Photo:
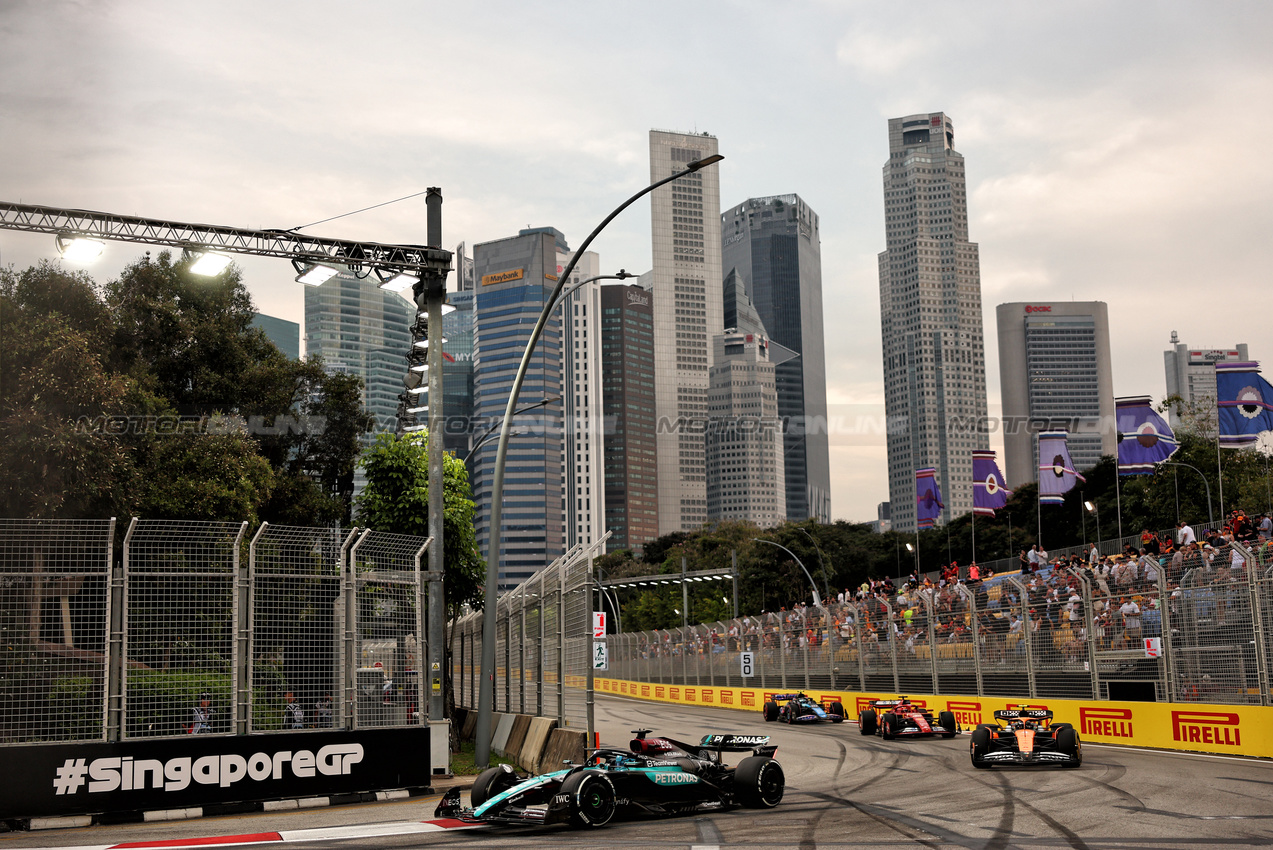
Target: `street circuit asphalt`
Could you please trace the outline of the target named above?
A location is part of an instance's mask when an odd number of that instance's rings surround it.
[[[598,694],[595,711],[603,746],[626,746],[633,729],[648,728],[685,741],[709,733],[770,734],[787,778],[786,798],[775,810],[744,809],[666,819],[617,822],[596,832],[554,827],[498,827],[425,834],[372,834],[432,818],[437,797],[320,809],[0,835],[0,849],[26,847],[80,847],[144,841],[187,842],[221,836],[365,825],[360,835],[342,840],[289,840],[287,848],[397,848],[444,847],[450,850],[485,847],[620,848],[839,848],[901,847],[960,848],[1259,848],[1273,844],[1273,762],[1240,758],[1172,753],[1086,744],[1081,769],[1019,768],[972,769],[968,754],[968,736],[887,741],[861,735],[855,723],[796,726],[764,722],[760,713],[669,705]]]

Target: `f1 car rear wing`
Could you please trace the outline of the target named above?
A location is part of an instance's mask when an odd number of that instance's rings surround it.
[[[909,701],[905,698],[893,699],[886,700],[874,699],[870,701],[870,705],[874,707],[892,707],[905,704]]]
[[[797,697],[802,695],[798,693],[788,693],[784,694],[775,694],[771,697],[772,701],[776,702],[789,701],[797,698]]]
[[[1045,720],[1050,721],[1054,715],[1052,711],[1047,709],[1037,709],[1023,708],[1018,709],[997,710],[993,712],[995,719],[1008,721],[1020,719],[1041,720]]]
[[[718,754],[724,752],[751,752],[757,755],[772,757],[777,747],[768,745],[771,737],[758,735],[720,735],[708,734],[703,736],[699,746],[705,748],[715,750]]]

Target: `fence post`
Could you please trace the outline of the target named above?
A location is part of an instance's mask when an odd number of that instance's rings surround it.
[[[589,550],[585,578],[585,660],[585,685],[587,747],[593,746],[595,722],[594,709],[594,683],[595,679],[593,655],[593,639],[592,624],[594,605],[593,598],[594,564],[591,551]],[[606,640],[603,632],[602,640]]]
[[[1233,545],[1244,559],[1248,585],[1248,590],[1252,614],[1252,624],[1254,636],[1260,704],[1264,706],[1269,705],[1269,690],[1270,684],[1265,642],[1263,606],[1255,576],[1257,562],[1253,552],[1235,541]]]
[[[1068,568],[1068,572],[1079,580],[1082,589],[1084,616],[1084,626],[1086,635],[1085,644],[1091,676],[1092,699],[1101,700],[1099,674],[1096,653],[1094,611],[1094,603],[1092,598],[1091,585],[1081,568]],[[1167,614],[1168,603],[1165,596],[1160,593],[1162,603],[1161,612],[1161,620],[1163,632],[1164,652],[1169,645],[1169,625]],[[1171,684],[1169,675],[1167,698],[1171,701]],[[1162,578],[1160,572],[1160,583]]]
[[[1175,664],[1171,648],[1172,644],[1170,602],[1167,591],[1166,568],[1160,565],[1157,570],[1157,577],[1161,647],[1161,667],[1165,681],[1164,695],[1168,702],[1173,702],[1177,688],[1176,677],[1174,671]],[[1096,688],[1099,684],[1095,677],[1096,665],[1093,657],[1093,699],[1100,699],[1100,694]],[[1253,595],[1252,602],[1257,601]],[[1084,607],[1089,607],[1087,602]]]
[[[893,692],[901,692],[897,657],[897,650],[894,630],[894,613],[892,605],[887,599],[881,597],[880,602],[885,611],[886,634],[889,648],[890,659],[893,676]]]
[[[930,650],[930,664],[933,694],[941,694],[935,624],[934,625],[935,612],[930,595],[920,590],[918,594],[925,608],[927,637]],[[972,615],[972,637],[975,659],[977,648],[977,639],[976,618]],[[955,585],[957,593],[966,593],[968,589],[960,583]]]
[[[858,688],[860,692],[866,690],[864,648],[862,641],[861,625],[862,617],[860,604],[852,606],[853,614],[853,624],[854,646],[857,657],[858,676],[859,682]]]
[[[1037,690],[1036,671],[1034,663],[1032,642],[1033,620],[1030,616],[1030,604],[1027,590],[1024,584],[1016,577],[1010,576],[1006,579],[1018,590],[1022,613],[1023,629],[1023,639],[1025,644],[1029,697],[1034,700],[1037,696]]]
[[[122,737],[123,687],[123,672],[126,656],[124,652],[124,627],[126,608],[124,589],[124,577],[128,557],[127,550],[137,518],[132,518],[125,538],[123,559],[124,565],[116,566],[113,561],[114,532],[116,519],[112,517],[108,537],[107,568],[108,594],[107,598],[108,612],[108,653],[106,702],[106,715],[104,719],[105,740],[116,742]]]
[[[557,613],[558,634],[556,667],[557,671],[557,710],[558,722],[561,727],[566,726],[565,707],[566,641],[566,573],[563,562],[557,566],[558,583],[559,587]]]
[[[348,728],[353,729],[359,728],[359,716],[357,694],[358,643],[357,638],[357,563],[358,549],[371,533],[372,529],[368,528],[363,530],[349,550],[345,573],[346,591],[345,599],[346,603],[345,648],[348,657],[346,676],[346,698],[349,711]]]

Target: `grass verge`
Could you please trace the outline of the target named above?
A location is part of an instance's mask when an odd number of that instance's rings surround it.
[[[478,775],[482,771],[476,767],[474,762],[475,754],[475,743],[468,741],[461,741],[460,752],[451,754],[450,768],[453,775],[460,776]],[[490,755],[490,765],[507,764],[518,767],[512,760],[501,757],[492,751]]]

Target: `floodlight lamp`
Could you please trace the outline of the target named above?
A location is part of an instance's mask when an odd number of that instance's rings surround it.
[[[319,286],[337,274],[338,270],[331,266],[319,264],[308,264],[303,266],[297,261],[293,261],[294,267],[299,271],[295,280],[300,283],[312,286]]]
[[[420,385],[407,390],[410,394],[415,395],[420,395],[426,393],[428,389],[427,385]]]
[[[426,338],[418,340],[414,343],[414,347],[419,348],[427,348],[429,345],[429,340]],[[441,343],[445,344],[450,340],[443,338]]]
[[[448,303],[442,303],[442,315],[445,316],[455,312],[459,309],[456,306]],[[417,319],[427,319],[428,313],[427,309],[419,309],[417,315]]]
[[[914,547],[911,543],[906,543],[905,546],[909,553],[910,552],[914,552]]]
[[[410,366],[410,371],[415,372],[423,372],[427,371],[429,367],[427,363],[421,363]]]
[[[105,243],[69,233],[62,233],[57,235],[55,244],[63,259],[73,263],[86,264],[91,263],[101,255],[105,247]]]
[[[419,282],[420,277],[403,271],[388,271],[375,269],[377,276],[380,280],[379,288],[386,290],[400,292],[412,287]]]
[[[427,405],[420,405],[422,406],[410,407],[406,409],[406,413],[414,415],[427,412],[429,408]]]
[[[1094,505],[1091,501],[1085,501],[1084,504],[1085,509],[1090,512],[1095,513],[1096,509]]]
[[[428,425],[422,424],[417,424],[409,426],[403,428],[404,433],[414,433],[426,430]]]
[[[207,251],[199,254],[189,267],[189,271],[194,274],[204,276],[216,276],[225,270],[232,260],[229,255]],[[190,252],[193,257],[195,252]]]

